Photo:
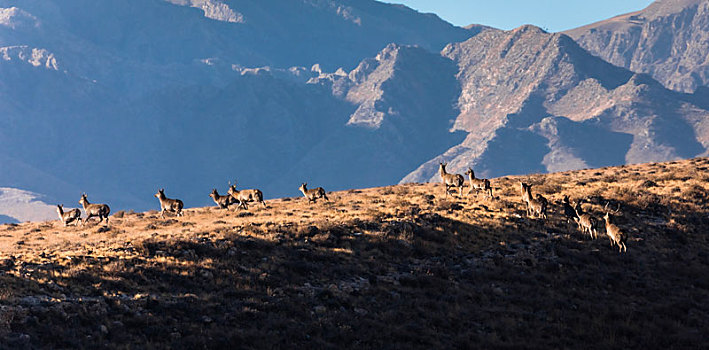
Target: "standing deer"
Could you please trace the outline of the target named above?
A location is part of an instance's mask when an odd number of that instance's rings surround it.
[[[476,190],[476,195],[481,190],[486,191],[491,199],[493,198],[492,192],[492,188],[489,179],[479,179],[475,177],[474,171],[469,167],[465,173],[469,179],[470,188],[468,192],[468,196],[474,190]]]
[[[165,211],[175,212],[176,216],[183,216],[182,210],[183,208],[183,202],[178,199],[173,199],[167,198],[164,193],[164,189],[161,188],[154,196],[159,200],[161,208],[161,217],[164,218]]]
[[[547,219],[547,209],[548,201],[544,197],[539,194],[534,198],[531,191],[532,186],[522,182],[520,182],[521,187],[522,199],[526,202],[527,206],[527,216],[535,215],[544,219]]]
[[[227,209],[229,205],[234,203],[233,199],[231,195],[219,195],[216,189],[213,189],[211,193],[209,195],[217,205],[218,205],[220,209]]]
[[[447,163],[439,163],[439,173],[442,180],[445,186],[445,196],[447,197],[451,188],[458,188],[459,192],[459,196],[462,197],[463,195],[464,177],[459,174],[451,174],[447,173],[445,168],[447,165]]]
[[[244,209],[248,209],[247,202],[260,202],[266,209],[266,205],[263,199],[263,194],[260,190],[256,189],[248,189],[240,191],[236,189],[236,179],[232,185],[230,182],[230,187],[227,193],[232,196],[235,202],[239,202],[239,207],[243,207]]]
[[[593,239],[597,238],[597,230],[598,223],[595,217],[587,213],[584,213],[581,206],[581,201],[579,200],[574,208],[574,211],[576,215],[575,221],[577,222],[578,228],[583,233],[588,233],[591,238]]]
[[[83,227],[83,222],[81,218],[81,213],[79,209],[72,209],[65,212],[63,208],[63,204],[59,204],[61,205],[57,205],[57,212],[61,221],[62,221],[65,228],[69,223],[76,222],[76,225],[81,224]]]
[[[571,204],[568,195],[564,195],[562,202],[562,204],[564,212],[567,222],[567,224],[577,219],[577,214],[574,208]]]
[[[78,203],[82,205],[87,216],[84,222],[88,222],[90,218],[95,216],[99,218],[99,224],[105,219],[108,225],[108,218],[110,211],[109,205],[103,204],[92,204],[88,201],[86,193],[83,193]]]
[[[623,233],[618,226],[611,222],[612,217],[608,209],[609,202],[605,204],[604,210],[606,211],[604,216],[606,233],[610,241],[611,246],[616,245],[621,253],[627,251],[626,243],[627,239],[627,234]],[[620,209],[620,203],[617,209],[613,212],[617,214]]]
[[[318,198],[323,198],[327,201],[329,201],[325,191],[322,187],[318,187],[314,189],[307,189],[307,183],[302,183],[299,189],[308,200],[309,203],[315,203]]]

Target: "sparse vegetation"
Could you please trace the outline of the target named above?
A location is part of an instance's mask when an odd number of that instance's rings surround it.
[[[442,183],[334,192],[328,204],[309,205],[308,200],[277,199],[268,202],[268,208],[234,212],[213,207],[185,209],[185,217],[161,219],[157,211],[142,213],[124,212],[108,226],[64,227],[61,221],[0,225],[0,348],[267,348],[282,347],[305,348],[565,348],[590,347],[707,348],[706,331],[709,327],[707,237],[709,210],[706,206],[708,183],[697,179],[681,180],[706,163],[692,160],[672,164],[636,165],[587,171],[492,179],[497,200],[444,197]],[[591,239],[567,221],[560,202],[564,195],[586,199],[583,209],[601,219],[605,208],[622,208],[611,218],[626,236],[627,253],[619,254],[599,226],[599,239]],[[548,220],[526,219],[518,182],[536,183],[549,199]]]

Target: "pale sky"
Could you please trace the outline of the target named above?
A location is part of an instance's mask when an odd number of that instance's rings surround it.
[[[386,2],[404,4],[421,12],[428,12],[435,13],[443,19],[457,26],[465,26],[471,24],[482,24],[501,29],[512,29],[524,24],[532,24],[554,32],[570,29],[622,14],[639,10],[644,8],[650,4],[652,0],[382,0]]]

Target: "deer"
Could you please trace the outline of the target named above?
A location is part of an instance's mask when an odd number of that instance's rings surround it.
[[[447,173],[446,169],[447,163],[439,163],[439,173],[442,180],[445,186],[445,196],[447,197],[451,188],[459,188],[459,196],[462,197],[464,182],[464,177],[459,174],[453,174]]]
[[[229,205],[234,203],[234,201],[231,195],[219,195],[216,189],[213,189],[211,193],[209,195],[218,206],[221,209],[227,209]]]
[[[248,189],[240,191],[236,189],[236,179],[232,185],[230,182],[230,187],[227,193],[232,196],[235,201],[239,203],[238,209],[239,208],[249,209],[248,208],[247,202],[260,202],[265,209],[267,207],[263,199],[263,194],[260,190],[256,189]]]
[[[576,215],[575,221],[576,221],[578,228],[583,233],[588,233],[591,238],[593,239],[597,238],[597,226],[598,224],[596,218],[589,214],[583,212],[580,199],[576,204],[574,208],[574,212]]]
[[[573,221],[576,221],[577,218],[577,214],[573,206],[571,205],[570,200],[568,195],[564,195],[562,202],[562,206],[563,208],[567,223],[568,224]]]
[[[63,208],[63,204],[59,204],[57,207],[57,212],[59,216],[61,222],[63,223],[64,227],[67,227],[69,223],[76,222],[75,225],[81,224],[83,227],[83,222],[81,218],[81,211],[78,209],[72,209],[65,212]]]
[[[164,188],[160,188],[154,196],[159,200],[161,208],[161,217],[164,218],[164,214],[168,211],[171,212],[175,212],[175,216],[183,216],[182,210],[184,205],[182,201],[178,199],[173,199],[167,198],[164,192]]]
[[[546,214],[546,210],[549,206],[548,203],[549,203],[547,199],[542,195],[538,193],[537,193],[535,197],[536,200],[540,202],[544,206],[545,210],[545,214]]]
[[[523,182],[520,182],[523,202],[524,200],[527,205],[527,215],[529,216],[533,214],[544,219],[548,219],[547,218],[546,210],[547,212],[548,201],[542,196],[539,193],[536,198],[532,196],[532,192],[531,191],[532,185],[529,185]]]
[[[307,189],[307,183],[302,183],[299,188],[299,189],[303,194],[309,203],[316,203],[317,199],[323,198],[327,201],[330,201],[326,194],[326,191],[322,187],[318,187],[313,189]]]
[[[623,233],[618,226],[611,222],[612,216],[608,210],[609,202],[607,202],[604,208],[605,212],[604,218],[606,234],[610,241],[611,246],[615,245],[619,248],[619,253],[627,252],[626,242],[627,240],[627,234]],[[613,213],[618,213],[620,209],[620,203],[617,208]]]
[[[479,179],[475,177],[474,171],[469,167],[465,173],[469,179],[470,188],[468,192],[468,196],[474,190],[476,190],[476,195],[481,190],[486,191],[491,199],[493,198],[492,189],[489,179]]]
[[[99,224],[105,219],[108,225],[108,218],[110,211],[109,205],[103,204],[93,204],[88,201],[86,193],[83,193],[78,203],[82,205],[87,216],[84,222],[88,222],[91,218],[95,216],[99,218]]]

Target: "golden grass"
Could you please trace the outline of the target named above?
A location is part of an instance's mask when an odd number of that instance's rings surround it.
[[[492,179],[496,199],[445,197],[441,184],[412,184],[329,193],[332,202],[311,204],[299,197],[270,200],[266,209],[253,206],[247,211],[221,210],[215,207],[185,209],[185,217],[160,219],[157,211],[113,214],[110,226],[63,227],[58,221],[0,226],[0,345],[12,347],[82,348],[309,347],[422,348],[508,347],[545,348],[595,347],[707,347],[706,331],[709,327],[707,237],[707,158],[693,160]],[[566,193],[573,201],[584,199],[583,209],[600,218],[605,204],[621,208],[615,222],[630,235],[627,254],[618,254],[605,237],[591,241],[566,222],[558,203]],[[535,185],[532,192],[544,194],[552,204],[547,222],[527,218],[519,197],[519,180]]]

